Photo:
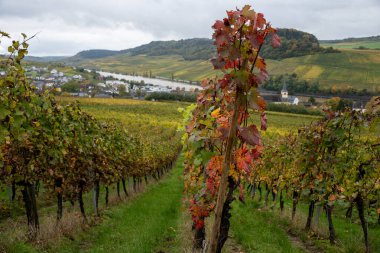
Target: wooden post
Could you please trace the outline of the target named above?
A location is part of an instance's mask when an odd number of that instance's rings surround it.
[[[238,87],[237,88],[235,98],[234,110],[233,115],[231,121],[229,135],[227,141],[226,151],[224,160],[224,164],[219,188],[218,192],[216,205],[215,212],[215,220],[213,225],[210,239],[210,243],[208,251],[210,253],[215,253],[217,249],[218,241],[219,237],[222,214],[224,203],[226,199],[226,192],[228,185],[228,179],[229,169],[231,164],[232,158],[232,154],[236,133],[237,129],[239,112],[240,102],[240,91]]]

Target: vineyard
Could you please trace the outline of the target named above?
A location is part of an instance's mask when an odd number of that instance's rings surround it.
[[[5,64],[7,76],[1,79],[0,124],[0,141],[1,145],[0,160],[1,169],[0,182],[3,189],[5,188],[10,202],[16,202],[16,197],[22,197],[27,218],[28,230],[27,237],[31,240],[37,240],[40,228],[40,221],[37,198],[56,198],[56,218],[58,225],[64,214],[62,202],[78,203],[83,223],[89,223],[83,197],[92,191],[92,202],[95,216],[100,216],[99,209],[100,188],[105,191],[105,205],[108,205],[110,187],[115,184],[118,197],[129,195],[126,183],[130,180],[134,192],[141,188],[142,183],[152,179],[159,180],[175,161],[181,149],[177,127],[168,111],[176,112],[176,108],[160,105],[156,109],[148,103],[143,107],[130,101],[130,114],[121,116],[116,108],[113,115],[108,115],[108,111],[93,111],[90,104],[87,112],[83,111],[79,104],[73,100],[57,101],[51,93],[38,93],[29,84],[20,63],[27,51],[27,38],[21,43],[15,41],[9,49],[10,55]],[[161,112],[166,114],[165,120],[159,117]],[[7,206],[3,206],[2,211],[6,212]],[[122,108],[126,106],[113,104]],[[6,32],[1,35],[7,37]]]
[[[324,117],[265,112],[266,105],[257,89],[268,77],[265,60],[259,55],[263,44],[269,42],[275,49],[281,42],[275,30],[261,13],[257,13],[248,6],[227,13],[227,17],[215,22],[213,35],[219,56],[211,61],[214,68],[224,74],[221,78],[203,80],[196,104],[173,102],[150,102],[138,100],[54,97],[54,91],[38,92],[28,82],[21,62],[27,53],[29,40],[24,34],[22,42],[14,41],[8,49],[10,56],[2,62],[7,76],[0,78],[0,233],[0,251],[17,252],[267,252],[379,252],[380,244],[380,97],[371,100],[365,113],[348,110],[326,112]],[[10,36],[1,32],[1,38]]]
[[[380,141],[379,136],[369,134],[379,122],[380,98],[374,98],[368,106],[365,114],[352,111],[348,108],[338,112],[326,111],[326,116],[317,122],[299,129],[297,133],[284,136],[275,135],[262,138],[260,133],[267,130],[267,116],[265,112],[265,102],[260,96],[257,88],[268,78],[265,60],[259,56],[263,44],[268,40],[275,49],[281,42],[275,31],[261,13],[257,14],[246,5],[243,9],[227,12],[227,17],[222,20],[217,20],[213,26],[215,43],[218,55],[212,62],[214,69],[224,72],[224,77],[216,80],[206,80],[202,82],[203,89],[198,97],[197,104],[191,107],[183,115],[187,121],[184,138],[185,166],[185,189],[189,196],[191,217],[193,222],[194,249],[211,253],[221,252],[228,238],[231,222],[232,202],[237,198],[243,203],[246,187],[254,199],[257,190],[262,200],[262,192],[265,188],[265,206],[271,197],[275,207],[277,198],[282,213],[286,197],[292,199],[291,220],[295,219],[298,201],[302,198],[308,203],[308,213],[304,233],[308,234],[312,227],[312,223],[315,207],[318,224],[322,208],[326,211],[330,245],[336,244],[337,237],[334,226],[332,213],[335,205],[348,205],[346,217],[351,218],[354,205],[357,209],[365,245],[365,252],[371,252],[368,231],[368,219],[378,216],[376,223],[380,224]],[[213,217],[214,221],[207,227],[208,217]],[[240,192],[236,198],[234,191]],[[372,130],[363,131],[364,127]],[[257,123],[252,123],[255,117]]]

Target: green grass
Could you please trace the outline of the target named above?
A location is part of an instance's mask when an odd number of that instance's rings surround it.
[[[262,134],[267,135],[280,134],[282,135],[291,132],[296,132],[300,128],[304,126],[308,125],[312,122],[320,119],[319,116],[308,115],[294,114],[278,112],[267,112],[267,131]],[[253,115],[253,121],[256,125],[260,125],[260,120],[259,115]]]
[[[166,178],[161,181],[157,184],[151,185],[145,193],[137,197],[128,203],[119,205],[106,211],[104,215],[104,221],[96,227],[92,228],[88,231],[75,236],[73,240],[66,239],[59,245],[48,251],[55,252],[129,252],[133,253],[146,252],[154,252],[158,247],[166,241],[171,240],[175,237],[175,230],[180,213],[181,200],[183,189],[183,183],[181,175],[183,158],[179,158],[175,167]]]
[[[258,205],[249,199],[245,205],[244,205],[235,201],[233,205],[231,223],[231,227],[235,240],[245,248],[246,252],[275,253],[290,253],[305,252],[291,243],[288,236],[282,227],[286,226],[284,222],[275,218],[271,212],[262,211],[258,211]]]
[[[358,216],[357,209],[353,208],[352,222],[344,217],[347,210],[347,208],[339,205],[335,205],[333,212],[333,223],[336,231],[338,246],[331,246],[328,240],[317,240],[316,242],[319,246],[324,248],[327,253],[343,252],[348,253],[357,253],[364,252],[364,238],[363,233]],[[369,240],[371,248],[373,253],[380,252],[380,226],[372,223],[369,227]],[[304,221],[306,224],[306,216],[308,211],[308,207],[306,203],[301,202],[298,207],[298,212],[301,212],[305,217]],[[321,213],[320,222],[321,226],[327,231],[328,224],[327,223],[327,217],[324,212]],[[288,202],[287,205],[290,210],[290,202]],[[372,219],[377,217],[372,216]]]
[[[357,41],[353,42],[347,42],[329,43],[322,43],[321,46],[324,47],[331,47],[339,49],[355,49],[360,47],[364,47],[370,49],[380,49],[380,41]]]
[[[295,225],[292,225],[290,218],[291,202],[286,200],[284,215],[280,215],[278,204],[274,211],[268,207],[272,205],[271,201],[266,208],[263,202],[259,202],[247,199],[246,204],[235,202],[232,209],[231,228],[236,241],[245,247],[248,252],[303,252],[304,248],[299,247],[303,243],[291,243],[287,232],[290,228],[292,233],[297,235],[303,241],[310,240],[309,235],[303,229],[306,223],[308,206],[302,202],[298,205]],[[341,207],[337,206],[334,210],[333,222],[336,232],[338,245],[331,246],[326,234],[319,238],[313,237],[314,249],[322,249],[327,253],[357,253],[364,252],[363,234],[360,226],[357,220],[357,214],[355,210],[353,216],[353,223],[343,217],[345,209]],[[380,226],[371,226],[369,230],[369,236],[372,252],[380,252]],[[322,212],[320,218],[320,231],[328,232],[326,215]]]

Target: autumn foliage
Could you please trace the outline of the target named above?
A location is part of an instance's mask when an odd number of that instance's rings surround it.
[[[0,184],[9,186],[12,190],[13,200],[17,189],[22,191],[31,238],[35,238],[39,229],[39,223],[37,206],[37,193],[38,185],[43,185],[45,191],[57,198],[57,221],[61,220],[63,213],[63,202],[69,200],[73,203],[77,199],[85,222],[86,216],[83,200],[83,195],[93,189],[95,194],[94,203],[95,215],[99,215],[98,211],[99,189],[102,184],[106,190],[106,204],[108,200],[108,187],[115,182],[118,187],[121,180],[126,195],[125,181],[129,176],[133,178],[135,188],[136,181],[141,182],[143,177],[151,176],[158,179],[177,157],[181,147],[175,131],[168,128],[165,142],[157,142],[152,144],[141,141],[137,136],[133,136],[126,130],[124,125],[112,120],[107,122],[101,121],[82,110],[77,102],[68,104],[59,103],[51,92],[39,92],[27,79],[22,63],[23,58],[27,54],[28,44],[28,39],[24,33],[22,42],[14,41],[8,49],[9,55],[5,61],[0,62],[2,67],[5,71],[5,76],[0,78]],[[8,34],[0,31],[0,41],[3,37],[10,38]]]
[[[262,13],[256,12],[247,4],[241,10],[227,11],[227,17],[222,20],[217,20],[213,26],[214,32],[213,37],[217,50],[217,56],[211,61],[215,70],[222,71],[224,77],[213,80],[203,80],[202,85],[203,89],[198,96],[196,108],[188,115],[188,122],[184,138],[186,161],[186,189],[191,195],[190,209],[195,229],[204,229],[205,220],[217,207],[218,203],[217,199],[222,186],[227,184],[231,192],[248,180],[255,169],[254,163],[259,158],[262,148],[259,129],[266,130],[265,102],[258,94],[258,86],[268,78],[265,60],[259,55],[263,44],[270,39],[272,47],[279,47],[280,41],[275,29],[267,22]],[[260,117],[261,127],[248,123],[253,115]],[[222,197],[229,207],[230,201],[222,192]],[[222,247],[224,243],[222,238],[218,247]]]

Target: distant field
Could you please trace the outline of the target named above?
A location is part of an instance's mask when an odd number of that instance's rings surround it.
[[[358,89],[368,89],[369,91],[378,92],[380,91],[380,51],[374,50],[342,50],[342,53],[322,54],[310,55],[308,56],[285,59],[281,61],[269,61],[269,70],[270,74],[274,74],[295,73],[302,79],[310,81],[319,81],[322,88],[327,88],[335,86],[338,88],[343,88],[352,87]]]
[[[168,128],[179,126],[182,122],[182,116],[176,109],[182,107],[187,107],[191,103],[179,102],[153,102],[142,100],[120,99],[86,98],[70,98],[62,97],[58,99],[63,102],[71,102],[78,100],[84,110],[93,115],[97,118],[103,120],[117,119],[126,124],[129,131],[133,134],[141,134],[141,130],[148,126],[151,128],[154,126],[164,126]],[[279,133],[283,134],[291,131],[295,131],[302,126],[307,125],[321,117],[316,116],[295,114],[276,112],[267,112],[268,118],[268,133]],[[260,120],[259,115],[254,115],[253,120],[256,124],[260,124]],[[143,135],[140,137],[152,139],[152,136],[146,136]]]
[[[343,49],[341,53],[323,54],[319,54],[285,59],[280,61],[268,60],[269,74],[276,75],[290,73],[295,73],[302,79],[310,81],[319,81],[322,88],[328,88],[334,86],[339,89],[351,87],[358,89],[366,89],[373,92],[380,92],[380,50],[357,50]],[[134,73],[140,75],[151,72],[153,76],[159,76],[171,78],[173,74],[175,79],[181,79],[195,81],[200,81],[205,78],[214,76],[218,73],[213,70],[209,61],[185,61],[179,56],[152,56],[148,57],[142,55],[134,56],[120,55],[122,56],[104,58],[91,61],[84,61],[79,64],[84,67],[100,69],[113,72],[122,73]]]
[[[348,42],[330,43],[322,43],[321,46],[324,47],[331,47],[339,49],[353,49],[361,47],[364,47],[370,49],[380,49],[380,41],[358,41],[354,42]]]

